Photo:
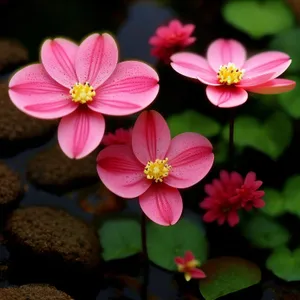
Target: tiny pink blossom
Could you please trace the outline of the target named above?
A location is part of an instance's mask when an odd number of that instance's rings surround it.
[[[195,133],[187,133],[179,134],[171,140],[170,130],[164,118],[157,111],[145,111],[138,116],[132,131],[132,145],[111,145],[104,148],[99,154],[97,158],[97,170],[100,178],[107,188],[117,195],[124,198],[139,198],[139,203],[144,213],[154,222],[161,225],[167,226],[175,224],[179,219],[182,213],[183,207],[182,199],[178,189],[186,188],[192,186],[200,181],[208,173],[212,166],[214,159],[211,143],[202,135]]]
[[[276,51],[270,51],[255,55],[246,61],[246,50],[242,44],[234,40],[219,39],[210,44],[207,51],[206,59],[197,54],[186,52],[177,53],[171,56],[171,65],[175,71],[187,77],[194,78],[207,85],[206,90],[206,94],[210,102],[215,105],[224,108],[234,107],[245,103],[248,98],[248,92],[263,94],[277,94],[293,90],[296,84],[295,81],[277,78],[288,68],[291,63],[291,59],[287,54]]]
[[[182,50],[196,41],[196,38],[191,36],[195,28],[195,25],[189,24],[183,25],[179,20],[175,19],[171,21],[167,26],[162,26],[158,27],[156,31],[154,36],[149,39],[149,44],[153,46],[151,50],[151,54],[164,62],[169,63],[170,61],[170,56],[175,53]]]
[[[205,184],[205,192],[209,195],[200,203],[200,207],[207,210],[203,217],[204,222],[210,222],[217,221],[220,226],[226,222],[232,227],[239,223],[239,219],[238,210],[242,208],[246,210],[252,209],[252,207],[259,208],[263,207],[265,203],[262,198],[264,195],[264,191],[257,191],[262,184],[262,181],[256,181],[256,174],[253,172],[249,172],[246,176],[245,181],[239,173],[235,172],[228,173],[227,171],[220,171],[220,179],[214,179],[211,184]]]
[[[127,144],[131,145],[132,132],[132,128],[128,129],[128,130],[121,128],[118,129],[114,132],[116,133],[109,133],[105,135],[104,136],[102,140],[102,144],[106,146],[118,144]]]
[[[151,67],[144,63],[135,61],[127,61],[118,63],[118,50],[117,45],[113,37],[106,34],[93,34],[87,37],[79,46],[71,41],[63,38],[57,38],[53,40],[46,40],[41,47],[41,63],[29,65],[16,73],[11,79],[9,85],[9,96],[18,109],[31,116],[42,119],[53,119],[62,117],[58,129],[58,140],[61,148],[68,157],[79,159],[91,153],[101,142],[105,128],[104,114],[117,116],[133,114],[147,107],[155,98],[159,90],[158,75]]]

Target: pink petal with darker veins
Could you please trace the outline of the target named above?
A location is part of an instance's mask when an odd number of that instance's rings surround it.
[[[61,148],[64,153],[70,158],[80,159],[86,156],[92,152],[100,143],[104,134],[105,127],[105,123],[104,119],[102,115],[89,110],[86,107],[82,108],[80,107],[70,115],[64,117],[60,122],[58,129],[58,141]]]
[[[245,62],[246,58],[246,50],[242,44],[237,41],[230,39],[229,40],[223,39],[219,39],[211,43],[207,51],[207,58],[208,62],[214,71],[217,73],[221,65],[226,65],[229,63],[234,63],[237,68],[242,68]]]
[[[169,160],[168,162],[171,166],[171,170],[166,178],[164,178],[164,183],[170,186],[178,188],[186,188],[195,184],[205,177],[212,167],[214,160],[214,155],[212,151],[212,145],[206,138],[199,134],[190,132],[186,132],[178,135],[172,139],[170,147],[166,155]]]
[[[117,65],[118,59],[118,50],[117,45],[113,37],[106,33],[102,35],[98,34],[93,34],[88,37],[81,43],[79,47],[78,52],[76,59],[76,72],[80,83],[89,82],[95,90],[108,79],[115,69]]]
[[[158,75],[154,69],[144,63],[135,61],[127,61],[118,64],[114,72],[96,91],[96,95],[92,102],[88,104],[89,108],[97,112],[109,115],[121,116],[135,113],[142,110],[152,103],[157,95],[159,90],[158,80],[159,81]]]
[[[56,81],[67,88],[71,89],[71,88],[78,80],[75,70],[75,58],[77,54],[78,49],[78,45],[66,39],[61,38],[57,38],[53,40],[46,40],[43,44],[41,50],[41,60],[44,67],[49,75]]]
[[[206,94],[210,102],[218,107],[227,108],[238,106],[246,102],[248,98],[248,94],[243,88],[239,88],[234,86],[207,86],[206,90]]]
[[[79,106],[74,101],[73,103],[69,94],[69,90],[59,84],[51,78],[41,64],[34,64],[26,67],[14,74],[9,83],[9,93],[11,100],[18,109],[31,116],[42,119],[53,119],[62,117],[71,113]]]
[[[290,91],[294,89],[296,85],[296,82],[291,80],[278,78],[280,79],[274,79],[253,87],[248,88],[246,89],[250,92],[261,94],[278,94]]]
[[[145,111],[141,113],[136,121],[132,131],[132,145],[133,151],[137,158],[142,164],[146,165],[149,160],[154,161],[157,159],[165,159],[166,154],[168,149],[170,145],[171,139],[170,131],[166,121],[158,112],[152,110],[150,111]]]
[[[274,77],[274,73],[264,73],[266,74],[261,74],[253,77],[249,77],[246,73],[245,76],[240,82],[241,83],[236,84],[236,87],[242,88],[246,89],[254,87],[258,85],[264,84],[266,82],[270,80]]]
[[[102,150],[97,157],[97,170],[100,178],[107,188],[117,195],[124,198],[134,198],[139,196],[145,192],[149,188],[153,181],[146,179],[144,172],[144,167],[135,157],[130,146],[126,145],[111,145]]]
[[[173,225],[178,222],[183,210],[183,204],[181,196],[178,190],[174,188],[168,186],[162,183],[154,183],[146,192],[139,197],[139,201],[141,208],[146,215],[150,219],[154,222],[160,225],[164,226],[168,226]]]

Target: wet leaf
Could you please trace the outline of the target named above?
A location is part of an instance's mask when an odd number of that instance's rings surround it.
[[[292,13],[288,6],[281,0],[268,0],[262,1],[256,0],[233,0],[227,2],[223,8],[223,15],[226,21],[238,29],[257,39],[267,35],[276,34],[292,27],[294,23],[294,18]]]
[[[101,225],[98,232],[100,239],[101,245],[103,248],[103,257],[105,261],[117,259],[125,258],[138,253],[142,251],[141,238],[141,233],[140,226],[139,222],[135,219],[127,218],[121,218],[119,219],[115,219],[107,220],[103,223]]]
[[[200,291],[203,296],[206,300],[214,300],[218,298],[254,285],[260,282],[261,278],[261,272],[258,266],[251,262],[241,258],[237,257],[217,257],[219,258],[210,259],[204,264],[202,265],[202,269],[206,274],[208,276],[200,281]]]
[[[176,271],[177,267],[173,259],[177,256],[183,256],[186,251],[188,250],[192,251],[196,258],[202,262],[206,260],[207,256],[207,242],[203,232],[198,226],[191,221],[183,218],[177,224],[170,226],[161,226],[154,223],[149,223],[147,227],[147,242],[149,259],[157,265],[171,271]]]

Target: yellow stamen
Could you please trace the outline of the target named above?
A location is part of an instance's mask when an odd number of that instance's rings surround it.
[[[84,104],[93,100],[93,98],[96,94],[96,93],[93,87],[87,82],[83,84],[79,83],[77,83],[70,89],[70,93],[72,97],[72,101],[75,101],[73,102]]]
[[[195,260],[192,260],[186,263],[186,267],[190,269],[194,268],[198,266],[200,266],[200,261],[193,259]]]
[[[178,272],[183,272],[183,271],[185,268],[185,266],[181,264],[179,264],[177,265],[178,269]]]
[[[186,281],[190,281],[192,277],[191,276],[189,273],[185,273],[184,276]]]
[[[163,159],[165,160],[156,159],[154,162],[150,161],[149,161],[145,167],[144,172],[144,173],[149,180],[153,180],[157,183],[158,182],[162,182],[163,180],[163,178],[167,177],[171,168],[171,166],[166,162],[168,162],[168,158]]]
[[[234,65],[236,64],[230,63],[226,64],[228,65],[224,65],[220,66],[219,71],[217,77],[220,83],[223,84],[230,85],[239,83],[243,77],[244,73],[244,70],[241,70]]]

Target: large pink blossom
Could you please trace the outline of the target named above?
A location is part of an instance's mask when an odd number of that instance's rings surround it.
[[[211,103],[217,106],[225,108],[234,107],[242,104],[247,101],[248,95],[247,91],[262,94],[274,94],[286,92],[292,90],[296,84],[294,81],[286,79],[278,79],[277,77],[283,73],[288,68],[291,63],[291,59],[287,54],[276,51],[270,51],[255,55],[246,61],[246,50],[242,44],[234,40],[218,39],[211,44],[208,48],[207,55],[207,59],[197,54],[185,52],[178,53],[171,56],[171,65],[175,71],[185,76],[196,79],[207,85],[206,92],[208,98]]]
[[[112,145],[107,147],[100,152],[97,159],[97,169],[100,178],[109,190],[121,197],[126,198],[134,198],[139,197],[139,204],[146,215],[153,221],[161,225],[168,226],[176,223],[179,219],[182,213],[183,207],[182,199],[178,189],[190,187],[198,182],[208,173],[212,166],[214,158],[212,151],[212,145],[206,138],[196,133],[186,133],[180,134],[171,140],[170,131],[166,122],[162,116],[156,111],[145,111],[138,117],[133,128],[132,135],[132,145]]]
[[[162,26],[158,27],[156,31],[154,36],[149,39],[149,44],[153,46],[151,50],[151,54],[164,62],[169,63],[170,61],[170,56],[175,53],[182,50],[196,41],[195,37],[191,36],[196,26],[192,24],[187,24],[183,25],[179,20],[175,19],[171,20],[167,26]]]
[[[36,118],[47,119],[62,118],[58,128],[58,140],[61,148],[68,157],[78,159],[87,155],[95,149],[100,143],[104,133],[105,125],[103,114],[116,116],[132,114],[146,108],[155,98],[159,89],[157,73],[150,67],[142,62],[130,61],[118,63],[118,49],[115,40],[108,34],[91,34],[79,46],[67,39],[59,38],[52,40],[46,40],[41,47],[41,63],[29,65],[16,73],[9,82],[9,94],[12,101],[21,111]]]

